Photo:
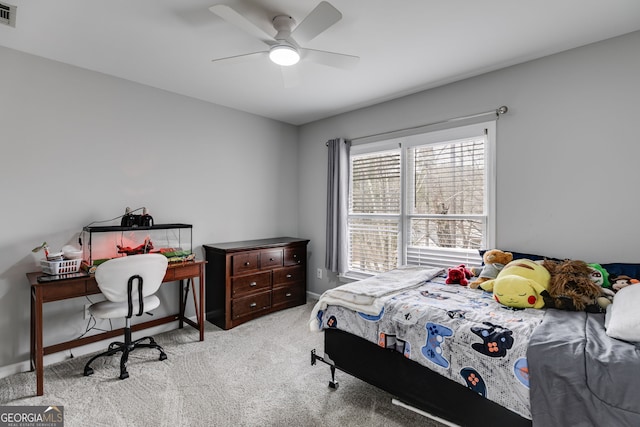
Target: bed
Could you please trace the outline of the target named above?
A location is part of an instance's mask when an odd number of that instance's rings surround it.
[[[640,345],[611,338],[605,332],[605,315],[597,313],[569,312],[552,309],[532,309],[514,310],[495,302],[489,293],[457,285],[445,285],[444,270],[421,267],[403,267],[377,276],[341,286],[324,293],[314,308],[310,321],[311,330],[324,332],[324,360],[336,368],[389,392],[403,403],[457,425],[472,426],[500,425],[519,426],[590,425],[640,425],[640,408],[632,387],[640,381]],[[627,384],[616,389],[615,383]]]

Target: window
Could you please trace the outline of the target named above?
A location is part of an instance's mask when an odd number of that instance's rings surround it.
[[[348,230],[349,240],[349,270],[363,273],[387,271],[396,267],[400,258],[398,250],[400,241],[399,236],[401,220],[401,150],[393,150],[360,155],[352,155],[350,163],[350,190]]]
[[[495,230],[494,221],[494,148],[495,121],[445,130],[418,134],[368,144],[352,145],[350,157],[349,207],[348,220],[348,274],[355,276],[380,273],[404,264],[449,267],[463,263],[468,266],[479,265],[481,260],[477,249],[493,246]]]

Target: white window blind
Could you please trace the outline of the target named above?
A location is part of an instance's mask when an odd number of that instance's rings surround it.
[[[349,229],[349,270],[354,273],[373,274],[389,270],[405,264],[426,265],[449,267],[461,264],[472,266],[482,263],[477,249],[493,246],[495,232],[493,211],[495,182],[493,138],[494,122],[416,135],[392,141],[403,148],[379,151],[365,147],[355,147],[351,154]],[[390,146],[377,142],[376,147]]]
[[[401,204],[401,154],[400,149],[376,153],[351,156],[350,169],[349,228],[349,256],[348,269],[353,272],[366,273],[387,271],[398,266]]]
[[[465,263],[475,262],[478,257],[478,250],[483,245],[486,228],[485,199],[485,135],[472,138],[417,146],[407,148],[408,183],[407,224],[408,232],[406,248],[407,263],[436,265],[445,267]]]

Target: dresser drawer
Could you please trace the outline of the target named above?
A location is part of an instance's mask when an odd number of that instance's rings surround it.
[[[273,249],[261,251],[260,256],[260,269],[267,269],[277,267],[281,267],[283,264],[283,249]]]
[[[234,297],[246,294],[270,290],[271,286],[271,272],[263,272],[260,273],[244,276],[235,277],[231,279],[232,296]]]
[[[259,257],[260,253],[256,251],[257,252],[250,252],[238,254],[231,256],[231,260],[233,275],[237,275],[254,271],[258,270],[259,266]]]
[[[292,267],[287,267],[279,269],[273,271],[273,282],[274,286],[281,284],[290,283],[304,280],[305,275],[305,271],[304,266],[296,266]]]
[[[290,285],[276,288],[273,289],[272,298],[272,303],[274,307],[281,304],[290,305],[296,305],[304,303],[306,299],[305,292],[304,282],[294,284]]]
[[[262,293],[235,299],[232,300],[232,318],[237,319],[244,316],[262,311],[269,310],[271,307],[271,293],[269,292]]]
[[[306,246],[299,246],[295,247],[284,248],[284,265],[286,266],[299,265],[303,264],[306,259]]]

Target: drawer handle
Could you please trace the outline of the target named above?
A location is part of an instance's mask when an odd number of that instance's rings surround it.
[[[293,295],[290,293],[286,293],[285,295],[286,297],[290,297]]]
[[[293,258],[297,258],[297,254],[295,254],[294,253]]]
[[[249,266],[250,264],[250,262],[246,262],[245,261],[244,266]]]
[[[272,258],[270,258],[270,261],[274,261],[274,259]]]
[[[287,274],[286,277],[287,278],[292,278],[292,275],[291,274]]]
[[[250,308],[255,308],[257,305],[257,303],[253,302],[255,303],[251,303],[250,305]]]
[[[257,286],[257,282],[253,281],[255,282],[251,282],[249,286],[252,287],[253,287]]]

